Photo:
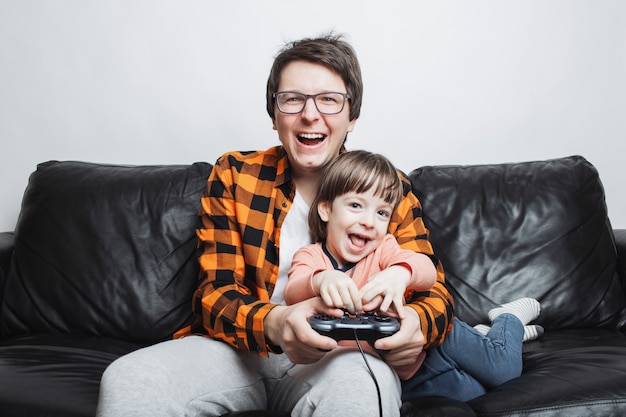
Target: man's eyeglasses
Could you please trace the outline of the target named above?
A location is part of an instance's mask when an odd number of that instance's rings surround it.
[[[287,91],[274,93],[273,97],[276,101],[278,108],[282,113],[289,114],[296,114],[302,112],[308,99],[312,98],[319,113],[326,115],[338,114],[343,110],[346,100],[351,98],[347,93],[333,92],[327,92],[315,94],[304,94],[296,92],[291,92]]]

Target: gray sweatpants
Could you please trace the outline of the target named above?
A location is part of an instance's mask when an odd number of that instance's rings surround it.
[[[270,354],[270,358],[251,353],[238,351],[221,342],[198,336],[190,336],[183,339],[168,341],[133,352],[114,361],[103,373],[97,417],[170,416],[218,416],[233,411],[266,409],[288,411],[293,416],[365,416],[379,417],[378,392],[360,352],[350,348],[337,348],[313,365],[293,365],[285,355]],[[381,360],[368,354],[367,358],[380,387],[384,417],[399,417],[401,387],[396,373]]]

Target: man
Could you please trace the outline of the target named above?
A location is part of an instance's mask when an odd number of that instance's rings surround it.
[[[157,416],[219,415],[230,411],[260,409],[282,410],[298,416],[378,416],[376,389],[358,353],[337,355],[337,342],[313,331],[307,319],[319,312],[338,316],[342,311],[326,307],[318,297],[286,307],[282,295],[293,253],[300,247],[309,243],[307,216],[323,170],[344,148],[346,137],[353,130],[360,111],[362,84],[359,64],[352,47],[337,36],[329,35],[315,39],[306,39],[288,44],[276,58],[267,83],[267,108],[282,145],[264,151],[227,153],[217,161],[209,178],[207,192],[202,201],[202,228],[197,232],[204,251],[200,257],[201,279],[193,301],[196,323],[176,333],[176,339],[134,352],[114,362],[104,373],[98,410],[99,417],[145,415]],[[389,351],[381,360],[372,361],[371,365],[381,388],[384,416],[398,416],[401,403],[399,379],[391,367],[412,361],[423,349],[439,345],[449,330],[452,320],[452,299],[444,285],[443,269],[434,256],[421,217],[418,199],[405,186],[405,195],[392,219],[390,229],[403,247],[427,254],[437,266],[438,278],[432,291],[423,293],[408,305],[398,333],[377,342],[377,348]],[[380,273],[399,273],[396,269]]]

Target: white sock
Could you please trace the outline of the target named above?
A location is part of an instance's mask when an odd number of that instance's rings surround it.
[[[541,308],[540,304],[535,298],[522,298],[502,305],[493,309],[488,312],[489,319],[492,321],[501,314],[508,313],[512,314],[518,318],[523,323],[521,324],[526,325],[538,317],[540,313]]]
[[[544,333],[544,329],[542,326],[538,325],[525,325],[524,328],[523,342],[534,340]]]
[[[544,333],[544,328],[539,325],[525,325],[524,328],[523,338],[522,342],[530,341],[534,340]],[[483,324],[479,324],[473,327],[480,333],[486,336],[491,329],[491,327],[487,325]]]
[[[480,333],[484,335],[487,335],[491,328],[490,326],[483,324],[479,324],[473,327]]]

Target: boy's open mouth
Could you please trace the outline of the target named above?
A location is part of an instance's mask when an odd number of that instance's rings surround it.
[[[352,245],[356,247],[361,248],[365,246],[370,240],[370,238],[368,237],[356,234],[349,234],[349,239]]]

